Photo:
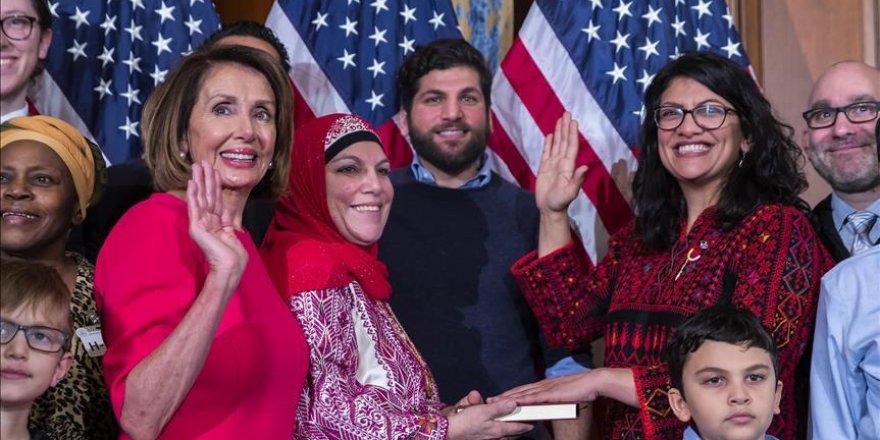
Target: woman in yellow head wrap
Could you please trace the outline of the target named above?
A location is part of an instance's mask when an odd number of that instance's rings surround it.
[[[100,324],[93,298],[94,266],[81,255],[64,251],[70,229],[84,220],[87,207],[99,197],[103,181],[105,164],[99,148],[63,120],[46,116],[15,117],[0,126],[0,254],[1,258],[37,261],[55,268],[72,292],[71,309],[74,332],[71,349],[74,359],[67,376],[57,385],[46,392],[35,404],[31,412],[30,425],[49,434],[50,438],[105,439],[116,438],[118,431],[104,382],[101,366]]]

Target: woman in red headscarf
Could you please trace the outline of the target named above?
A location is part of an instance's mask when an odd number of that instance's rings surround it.
[[[509,399],[484,406],[478,393],[473,391],[454,406],[447,406],[438,401],[437,392],[431,373],[387,304],[391,291],[385,266],[377,260],[377,243],[387,219],[394,191],[388,178],[390,166],[376,134],[366,121],[355,115],[335,114],[316,119],[296,131],[288,196],[280,202],[262,249],[263,260],[278,290],[289,299],[290,308],[301,322],[309,347],[311,367],[298,409],[296,439],[325,439],[351,436],[366,439],[416,438],[437,439],[488,439],[528,432],[530,425],[493,421],[516,407]]]

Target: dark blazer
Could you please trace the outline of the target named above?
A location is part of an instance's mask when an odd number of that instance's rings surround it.
[[[836,263],[850,256],[850,252],[841,239],[834,224],[832,215],[831,194],[816,206],[812,212],[814,226],[818,235]]]

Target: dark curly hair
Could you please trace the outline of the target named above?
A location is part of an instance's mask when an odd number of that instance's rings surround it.
[[[796,207],[805,213],[809,213],[809,207],[798,195],[808,186],[800,167],[803,162],[802,152],[791,137],[793,129],[777,119],[755,81],[748,75],[743,67],[726,58],[710,52],[688,53],[669,63],[659,71],[646,92],[645,107],[651,113],[660,105],[662,96],[674,79],[685,77],[697,81],[730,103],[739,119],[741,132],[751,147],[739,166],[734,167],[722,187],[717,209],[716,220],[723,229],[730,229],[759,206],[770,203],[779,203]],[[661,162],[658,150],[658,128],[653,116],[645,117],[642,127],[642,152],[633,183],[633,193],[636,233],[650,249],[664,249],[672,245],[679,236],[680,227],[686,215],[686,204],[679,184]]]
[[[398,71],[397,80],[400,104],[407,113],[411,112],[413,100],[419,88],[419,83],[421,78],[434,70],[443,70],[461,66],[472,68],[478,73],[481,91],[485,99],[487,112],[491,105],[491,95],[492,75],[482,54],[465,40],[461,39],[438,39],[424,46],[417,46],[414,52],[404,59]]]

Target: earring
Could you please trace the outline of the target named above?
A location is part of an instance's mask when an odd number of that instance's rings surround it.
[[[743,152],[737,164],[738,168],[742,168],[745,157],[746,157],[747,153]]]
[[[270,161],[268,165],[268,169],[273,169],[274,167],[274,161]]]
[[[187,155],[187,152],[183,151],[180,151],[178,154],[178,155],[181,159],[185,159]]]

